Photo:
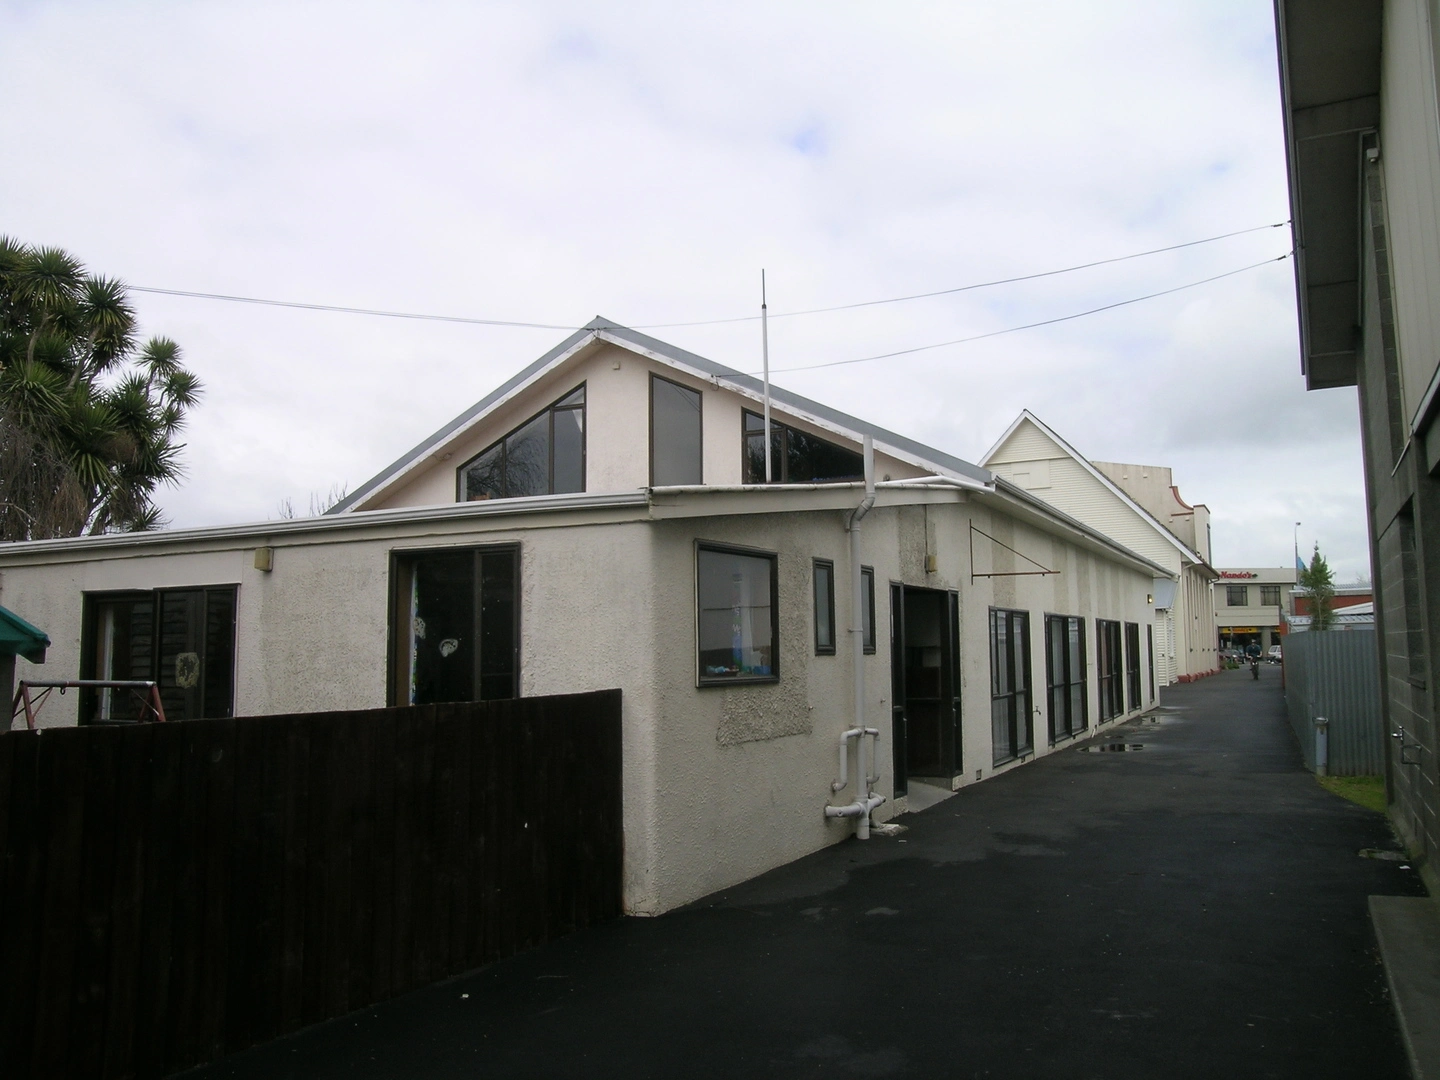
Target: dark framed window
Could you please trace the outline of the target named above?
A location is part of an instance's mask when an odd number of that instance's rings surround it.
[[[1227,597],[1227,606],[1234,607],[1238,607],[1248,606],[1248,586],[1242,585],[1229,585],[1226,587]]]
[[[389,696],[391,705],[416,705],[519,697],[519,549],[514,545],[488,547],[396,552],[392,555]]]
[[[1278,607],[1281,603],[1281,587],[1278,585],[1262,585],[1260,588],[1260,602],[1262,606],[1274,606]]]
[[[581,492],[585,490],[585,384],[581,385],[460,466],[457,472],[458,497],[461,502],[551,494]]]
[[[874,654],[876,650],[875,576],[873,567],[861,566],[861,601],[862,651],[866,654]]]
[[[1045,620],[1046,642],[1047,692],[1049,707],[1049,735],[1051,743],[1074,736],[1088,727],[1088,699],[1086,681],[1086,650],[1084,621],[1079,617],[1047,615]]]
[[[1124,712],[1122,670],[1122,629],[1119,621],[1096,619],[1096,642],[1100,721],[1104,722],[1118,717]]]
[[[1135,710],[1142,707],[1139,638],[1139,624],[1126,622],[1124,626],[1125,665],[1128,709]]]
[[[836,651],[835,608],[835,592],[834,563],[828,560],[815,559],[813,566],[813,595],[814,605],[815,651],[817,655],[834,655]]]
[[[772,483],[846,482],[864,478],[863,455],[821,438],[771,420]],[[744,446],[743,483],[760,484],[765,482],[764,416],[742,409]]]
[[[650,482],[652,486],[697,485],[703,483],[702,394],[697,391],[652,373],[650,381]]]
[[[81,678],[103,680],[149,680],[157,683],[167,720],[232,717],[234,706],[235,627],[237,586],[230,585],[84,595]],[[92,724],[134,721],[136,717],[129,691],[91,688],[80,692],[80,724]]]
[[[1148,675],[1149,701],[1153,704],[1156,700],[1154,654],[1154,642],[1153,625],[1147,623],[1146,627],[1147,649]]]
[[[778,678],[778,587],[777,562],[775,554],[701,543],[697,547],[697,680],[699,685],[727,685],[746,682],[775,682]]]
[[[1031,714],[1031,669],[1028,612],[991,608],[989,612],[993,755],[993,762],[998,765],[1024,755],[1033,749]]]

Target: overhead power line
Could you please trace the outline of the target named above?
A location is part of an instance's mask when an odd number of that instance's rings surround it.
[[[1075,313],[967,337],[872,356],[784,368],[772,369],[772,374],[811,370],[862,363],[891,358],[982,340],[1020,331],[1064,322],[1171,294],[1236,275],[1289,258],[1291,253],[1287,252],[1277,257],[1182,285]]]
[[[419,313],[264,298],[145,286],[129,286],[130,291],[151,294],[314,311],[471,325],[574,331],[583,328],[570,324],[548,323]],[[1206,244],[1233,237],[1286,226],[1288,221],[1238,230],[1211,237],[1041,272],[982,282],[925,293],[818,308],[771,314],[772,319],[826,313],[948,295],[1053,276]],[[636,325],[635,329],[659,329],[731,324],[759,320],[759,315],[707,320]]]
[[[769,314],[770,319],[784,318],[841,311],[955,294],[1008,284],[1034,280],[1206,244],[1238,236],[1288,226],[1288,221],[1239,230],[1206,238],[1094,261],[1067,267],[971,284],[947,289],[884,299],[865,301],[841,305]],[[757,314],[724,319],[642,325],[635,329],[659,329],[689,327],[756,321],[761,318]]]
[[[418,320],[480,325],[574,331],[582,327],[567,325],[403,312],[313,303],[298,302],[142,286],[128,286],[130,291],[162,295],[243,303],[295,309]]]

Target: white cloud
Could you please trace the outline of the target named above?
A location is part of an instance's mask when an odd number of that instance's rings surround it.
[[[935,290],[1181,242],[1288,217],[1271,8],[1256,3],[842,4],[316,3],[0,3],[0,137],[13,154],[0,179],[0,229],[30,242],[56,244],[135,284],[391,309],[580,324],[599,312],[632,325],[753,314],[761,266],[767,268],[774,312]],[[1233,563],[1284,562],[1294,520],[1308,521],[1337,568],[1362,567],[1366,551],[1353,392],[1304,393],[1298,372],[1292,270],[1284,263],[1189,291],[1050,327],[888,361],[779,376],[785,385],[973,459],[1027,406],[1094,457],[1172,465],[1183,494],[1215,511],[1217,557]],[[146,330],[176,337],[209,389],[190,432],[190,482],[164,498],[177,525],[257,519],[341,481],[354,486],[562,337],[563,333],[374,319],[137,295]],[[871,355],[1037,321],[1215,275],[1284,252],[1289,231],[1273,231],[1000,289],[771,323],[776,368]],[[749,370],[758,362],[758,326],[745,324],[654,331],[674,343]]]

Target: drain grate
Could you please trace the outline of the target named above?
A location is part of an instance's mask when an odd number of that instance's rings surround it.
[[[1115,742],[1098,745],[1093,745],[1082,747],[1082,752],[1118,752],[1139,751],[1145,748],[1144,743],[1131,743]]]

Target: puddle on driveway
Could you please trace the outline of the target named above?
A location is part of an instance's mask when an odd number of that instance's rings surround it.
[[[1096,745],[1090,745],[1081,747],[1082,752],[1120,752],[1139,751],[1145,748],[1144,743],[1131,743],[1115,742]]]

